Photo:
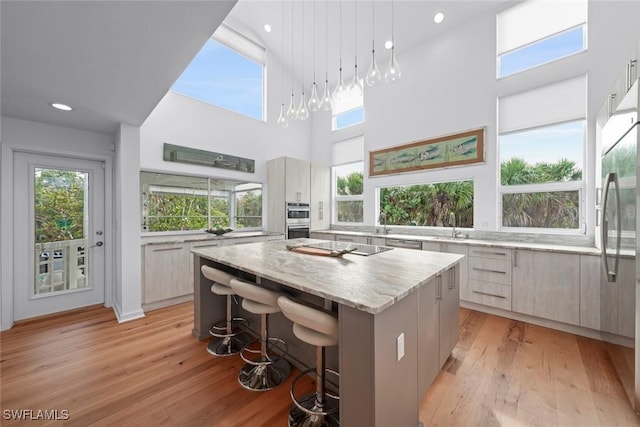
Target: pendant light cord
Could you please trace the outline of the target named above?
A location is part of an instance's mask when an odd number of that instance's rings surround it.
[[[313,40],[314,51],[313,58],[313,82],[315,86],[316,80],[316,0],[314,0],[313,3],[313,31],[314,35]]]
[[[291,95],[293,100],[294,92],[294,88],[293,84],[294,80],[293,73],[294,75],[294,59],[293,61],[294,53],[294,36],[293,38],[294,30],[294,4],[293,0],[291,0],[291,59],[292,63],[291,78]]]

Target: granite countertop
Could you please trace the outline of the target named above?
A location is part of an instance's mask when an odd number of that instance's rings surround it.
[[[171,243],[175,243],[196,242],[210,240],[221,240],[242,238],[259,237],[281,236],[285,235],[283,233],[263,231],[233,231],[220,236],[202,231],[201,233],[197,234],[159,235],[161,236],[142,236],[141,241],[142,245],[162,244]]]
[[[191,252],[202,257],[290,287],[317,296],[360,310],[373,314],[377,314],[414,291],[434,277],[460,261],[463,255],[396,248],[370,256],[346,254],[341,257],[318,256],[292,252],[286,249],[286,245],[295,245],[323,242],[317,239],[292,239],[292,240],[245,244],[240,246],[225,246],[196,249]]]
[[[516,249],[526,249],[551,252],[580,254],[587,255],[600,255],[600,249],[594,247],[582,246],[575,246],[556,244],[525,242],[492,240],[482,240],[470,238],[458,238],[454,239],[449,237],[403,234],[387,234],[339,230],[319,230],[316,232],[321,233],[370,237],[431,242],[449,243],[474,246]],[[621,256],[631,256],[630,254],[622,253]]]

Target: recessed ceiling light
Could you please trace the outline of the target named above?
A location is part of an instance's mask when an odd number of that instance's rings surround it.
[[[59,103],[55,103],[51,102],[53,103],[49,103],[50,106],[56,109],[64,111],[72,111],[73,109],[73,108],[65,104]]]
[[[444,13],[442,12],[437,12],[434,16],[433,21],[438,24],[443,22],[444,20]]]
[[[269,24],[265,24],[264,26],[264,30],[268,33],[270,33],[272,30],[271,26]]]
[[[393,46],[393,42],[391,40],[387,40],[384,45],[385,48],[387,49],[391,49]]]

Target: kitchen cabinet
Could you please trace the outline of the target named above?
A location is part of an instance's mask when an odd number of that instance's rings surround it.
[[[459,305],[458,293],[459,267],[455,266],[430,281],[418,289],[418,395],[423,396],[448,358],[457,343],[459,334]]]
[[[310,166],[311,175],[310,182],[311,189],[310,194],[310,230],[321,230],[330,228],[331,208],[330,190],[331,180],[330,167],[313,163]]]
[[[618,323],[617,334],[631,338],[635,338],[635,325],[636,279],[636,267],[634,258],[621,258],[619,264],[618,277],[615,284],[606,284],[615,286],[617,289],[617,319]]]
[[[514,312],[522,313],[575,325],[580,325],[580,262],[579,255],[573,254],[545,252],[519,249],[513,253],[512,308]]]
[[[367,244],[380,246],[384,246],[386,243],[385,239],[381,237],[367,237]]]
[[[331,241],[335,240],[335,234],[331,233],[325,233],[319,232],[315,231],[317,232],[310,232],[310,238],[325,240],[331,240]]]
[[[178,243],[176,244],[165,244],[149,245],[144,248],[143,255],[143,276],[143,302],[147,304],[193,293],[193,282],[190,272],[190,243]]]
[[[601,260],[599,256],[589,255],[580,255],[580,326],[597,330],[601,330],[601,300],[605,301],[610,298],[605,295],[601,296]],[[614,333],[614,331],[607,331]]]
[[[512,310],[511,263],[511,249],[499,248],[470,247],[468,261],[468,286],[467,297],[469,301],[506,310]]]
[[[287,157],[281,157],[267,161],[267,189],[268,193],[267,214],[267,225],[268,231],[279,232],[285,232],[285,218],[286,202],[297,202],[310,203],[310,163],[306,161]]]
[[[468,295],[469,291],[468,284],[468,264],[469,248],[466,244],[446,243],[428,241],[424,241],[422,244],[422,250],[440,252],[452,253],[464,255],[464,258],[460,260],[459,269],[459,298],[463,300],[468,300]]]
[[[367,244],[367,237],[365,236],[343,235],[335,235],[335,239],[336,241],[347,242],[356,243]]]
[[[385,245],[391,247],[421,250],[422,248],[422,243],[417,240],[404,239],[390,238],[385,238]]]

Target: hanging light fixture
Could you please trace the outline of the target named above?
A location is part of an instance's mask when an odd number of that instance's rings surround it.
[[[339,79],[333,95],[335,100],[338,101],[342,100],[345,95],[346,88],[344,84],[342,73],[342,0],[340,0],[340,42],[339,46],[340,50],[339,67]]]
[[[311,92],[311,96],[308,103],[309,110],[313,112],[320,110],[320,99],[318,98],[316,80],[316,1],[314,0],[313,3],[313,30],[314,34],[313,39],[313,82]]]
[[[302,86],[301,98],[297,112],[298,119],[303,121],[308,119],[309,115],[309,112],[307,108],[306,100],[304,90],[304,82]],[[301,27],[302,31],[301,46],[302,72],[301,80],[304,81],[305,70],[304,63],[304,0],[302,3],[302,23]]]
[[[325,24],[325,85],[323,95],[320,104],[320,108],[325,111],[331,111],[332,107],[332,102],[329,90],[328,75],[328,17],[329,13],[328,6],[328,0],[325,0],[325,15],[326,19]]]
[[[375,6],[374,4],[375,0],[372,0],[372,53],[371,62],[367,73],[365,79],[366,84],[369,86],[373,86],[380,82],[382,75],[378,67],[375,57],[375,24],[374,26],[375,18]]]
[[[362,96],[363,90],[362,86],[360,82],[358,73],[357,56],[357,35],[358,37],[357,25],[358,21],[357,16],[357,0],[354,4],[354,13],[355,17],[354,30],[354,74],[352,83],[349,89],[351,96],[358,97]]]
[[[394,1],[392,0],[391,3],[391,42],[392,44],[391,49],[391,53],[389,66],[385,74],[385,79],[387,83],[392,83],[400,79],[401,75],[401,71],[395,57],[395,50],[394,27]]]
[[[289,123],[285,113],[284,92],[284,76],[285,72],[284,49],[284,26],[285,28],[284,19],[284,0],[282,0],[281,9],[281,14],[282,42],[282,51],[281,49],[282,57],[281,90],[282,94],[281,95],[282,100],[280,112],[277,122],[278,125],[284,128],[287,128]]]
[[[297,110],[295,106],[294,99],[294,89],[293,85],[294,77],[294,57],[293,53],[294,39],[293,35],[294,31],[294,27],[293,22],[294,22],[293,15],[293,0],[291,0],[291,98],[289,106],[287,110],[287,119],[291,122],[295,121],[298,117]]]

